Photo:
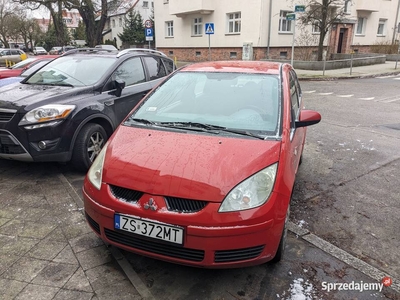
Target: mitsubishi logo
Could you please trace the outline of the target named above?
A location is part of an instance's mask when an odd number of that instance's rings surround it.
[[[150,209],[154,211],[156,211],[157,207],[157,206],[153,198],[150,198],[148,202],[144,204],[144,209],[146,210]]]

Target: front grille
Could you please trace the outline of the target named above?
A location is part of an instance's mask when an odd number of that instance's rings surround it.
[[[175,258],[191,261],[199,262],[204,259],[204,251],[200,250],[184,248],[180,246],[172,245],[174,244],[159,243],[145,239],[137,238],[131,234],[127,234],[119,231],[115,231],[105,228],[104,230],[107,238],[112,241],[117,243],[137,249],[153,253]]]
[[[111,193],[117,198],[123,201],[132,202],[130,203],[135,203],[142,197],[143,193],[143,192],[138,191],[125,188],[112,185],[108,185],[110,186]]]
[[[207,204],[207,202],[205,201],[187,199],[172,197],[165,197],[166,204],[169,211],[181,212],[184,213],[190,213],[197,212],[203,209]]]
[[[95,232],[97,232],[100,236],[100,228],[99,224],[95,221],[85,212],[85,215],[88,222]]]
[[[21,154],[25,153],[25,151],[21,145],[20,145],[16,139],[11,136],[7,134],[0,134],[0,153],[3,154]]]
[[[15,114],[15,113],[10,112],[6,112],[0,111],[0,122],[7,122],[11,120]]]
[[[246,260],[255,258],[259,256],[262,252],[265,246],[266,245],[260,245],[262,246],[258,246],[249,248],[230,250],[225,250],[215,251],[215,257],[214,261],[218,263],[221,262],[232,262]]]

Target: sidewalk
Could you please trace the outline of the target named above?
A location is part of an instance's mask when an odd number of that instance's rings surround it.
[[[296,72],[299,78],[299,79],[310,80],[330,80],[335,79],[358,78],[364,78],[380,76],[384,76],[395,75],[400,74],[400,62],[398,62],[396,70],[396,61],[388,61],[384,64],[381,64],[365,66],[353,67],[350,75],[350,68],[338,69],[330,70],[326,70],[325,73],[321,70],[317,71],[309,70],[296,69]]]
[[[135,300],[142,299],[138,292],[116,263],[111,252],[113,248],[107,248],[104,244],[92,231],[86,223],[80,201],[68,186],[68,182],[57,170],[57,165],[51,164],[30,164],[1,160],[0,165],[0,293],[0,299],[33,299],[37,300],[60,299],[110,299],[114,298]]]

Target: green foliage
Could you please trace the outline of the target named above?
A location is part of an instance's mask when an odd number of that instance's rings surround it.
[[[86,40],[86,29],[85,24],[81,21],[79,21],[78,26],[75,31],[73,35],[73,38],[76,40]]]
[[[37,42],[35,46],[41,46],[45,48],[48,52],[52,47],[59,46],[65,46],[63,45],[59,45],[57,41],[59,40],[56,33],[54,25],[50,25],[48,30],[44,36],[43,40]],[[64,33],[65,31],[65,35],[63,39],[65,41],[65,45],[66,45],[70,44],[71,38],[69,34],[67,29],[65,27]]]
[[[124,44],[131,45],[137,45],[144,44],[145,42],[145,29],[143,24],[143,20],[140,14],[134,11],[130,11],[128,15],[129,16],[125,18],[125,21],[123,31],[120,35],[119,33],[118,36]]]

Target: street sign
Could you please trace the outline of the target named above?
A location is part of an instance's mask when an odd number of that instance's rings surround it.
[[[214,23],[205,23],[205,34],[214,34]]]
[[[145,32],[146,41],[153,41],[153,39],[154,33],[153,28],[147,28],[146,27]]]
[[[151,20],[147,20],[144,22],[144,26],[147,28],[152,28],[153,26],[153,24]]]
[[[295,12],[304,12],[305,10],[305,5],[295,5]]]
[[[295,20],[295,14],[293,13],[288,14],[286,16],[286,20],[291,20],[289,21]]]

